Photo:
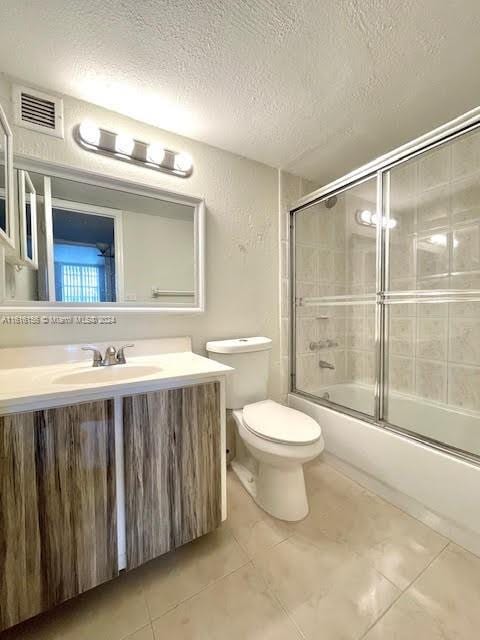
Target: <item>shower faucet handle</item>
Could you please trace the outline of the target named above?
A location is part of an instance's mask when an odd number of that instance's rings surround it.
[[[338,342],[334,340],[328,339],[325,340],[313,341],[309,343],[309,349],[312,351],[337,347],[338,346]]]

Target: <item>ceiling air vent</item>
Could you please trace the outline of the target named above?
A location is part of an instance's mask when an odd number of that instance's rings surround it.
[[[14,86],[13,91],[14,117],[14,121],[16,125],[60,138],[64,138],[63,125],[63,103],[62,99],[39,91],[35,89],[19,86]]]

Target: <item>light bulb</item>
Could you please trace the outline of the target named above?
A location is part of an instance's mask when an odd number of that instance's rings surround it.
[[[436,245],[439,246],[446,247],[447,245],[447,238],[446,234],[433,234],[429,239],[431,243]]]
[[[378,213],[373,213],[369,210],[365,209],[357,211],[357,221],[365,225],[374,227],[377,225],[378,217]],[[382,216],[382,226],[385,228],[391,229],[395,228],[397,224],[397,220],[393,218],[387,220],[387,216]]]
[[[375,221],[373,219],[371,211],[366,209],[361,211],[360,211],[359,215],[360,221],[366,224],[372,224],[372,221],[375,225]]]
[[[193,165],[192,157],[187,153],[183,152],[175,155],[174,166],[176,170],[186,173],[190,171]]]
[[[382,224],[383,228],[385,228],[392,229],[396,227],[397,223],[396,219],[391,218],[389,219],[388,220],[386,216],[382,216]],[[372,223],[372,225],[376,226],[378,217],[377,214],[373,214],[371,219]]]
[[[147,161],[153,164],[161,165],[164,159],[165,155],[165,149],[159,144],[153,143],[148,145],[147,149],[146,156]]]
[[[90,145],[98,147],[100,140],[100,130],[97,125],[93,121],[85,120],[80,124],[79,129],[79,133],[82,140],[86,143]]]
[[[130,156],[134,148],[135,143],[133,139],[125,134],[117,134],[115,142],[115,148],[116,152],[125,155]]]

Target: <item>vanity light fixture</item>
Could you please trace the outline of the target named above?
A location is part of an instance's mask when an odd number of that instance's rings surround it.
[[[165,149],[161,145],[154,143],[148,145],[146,157],[148,162],[157,165],[161,165],[165,158]]]
[[[376,213],[372,213],[369,209],[366,209],[356,211],[356,218],[358,223],[365,226],[369,226],[374,227],[377,225],[377,221],[378,217]],[[382,224],[384,228],[392,229],[397,226],[397,220],[393,218],[387,219],[384,215],[382,218]]]
[[[84,150],[108,156],[117,159],[181,177],[189,177],[193,171],[193,159],[188,153],[169,150],[157,143],[148,143],[132,138],[126,134],[113,132],[99,127],[92,121],[86,120],[75,127],[73,133],[74,139]]]
[[[81,123],[79,127],[79,132],[80,136],[84,142],[93,146],[98,146],[100,141],[100,129],[92,121],[86,120]]]
[[[117,134],[115,141],[115,148],[116,152],[127,156],[131,156],[135,146],[135,141],[130,137],[124,134]]]
[[[436,233],[427,238],[427,241],[431,244],[444,248],[448,247],[448,238],[447,234],[441,233]],[[459,244],[458,239],[454,238],[453,241],[453,248],[457,248]]]
[[[191,156],[187,153],[184,152],[176,154],[175,159],[175,168],[180,171],[188,172],[192,169],[193,163]]]

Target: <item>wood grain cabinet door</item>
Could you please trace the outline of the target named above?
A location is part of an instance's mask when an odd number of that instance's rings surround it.
[[[215,529],[221,522],[221,447],[220,383],[205,383],[192,386],[137,395],[124,398],[125,481],[126,490],[127,568],[133,568]]]
[[[118,574],[117,547],[113,401],[107,400],[0,417],[0,629],[4,629],[114,577]]]

